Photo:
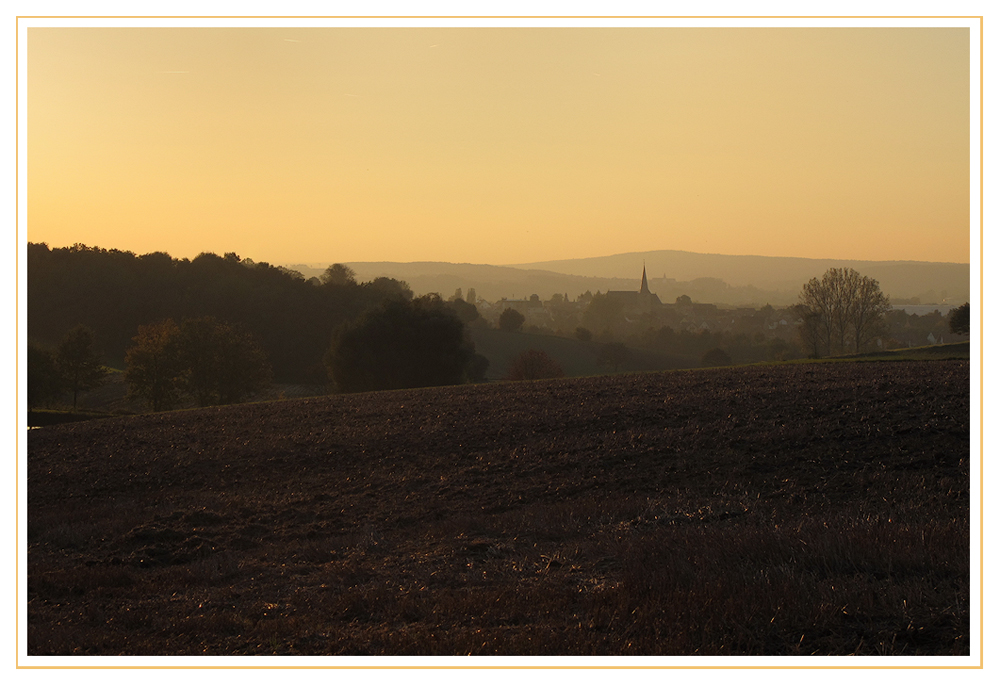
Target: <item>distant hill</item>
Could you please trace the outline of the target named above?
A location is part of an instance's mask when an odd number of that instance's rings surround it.
[[[566,294],[572,299],[587,291],[638,290],[643,263],[647,270],[650,288],[666,303],[683,294],[696,301],[735,305],[786,305],[796,303],[803,284],[811,278],[820,276],[830,267],[849,267],[878,280],[886,294],[895,299],[914,299],[921,303],[956,306],[970,300],[970,269],[968,264],[935,262],[846,260],[722,255],[664,250],[621,254],[603,257],[500,266],[481,264],[458,264],[443,262],[347,262],[363,282],[384,276],[405,280],[417,294],[437,292],[448,298],[457,289],[475,288],[478,296],[493,302],[502,298],[525,298],[535,293],[546,300],[556,293]],[[288,266],[308,276],[318,276],[329,265],[315,263]]]
[[[962,263],[899,261],[874,261],[708,254],[669,250],[617,254],[603,257],[563,260],[513,265],[507,266],[529,270],[543,270],[566,274],[606,278],[622,278],[636,274],[645,265],[649,277],[681,282],[704,278],[720,279],[733,288],[752,286],[763,291],[798,293],[807,280],[821,275],[831,267],[852,268],[879,281],[884,292],[895,298],[921,297],[924,302],[932,303],[945,300],[959,304],[969,300],[970,284],[970,266]]]
[[[631,278],[610,279],[568,275],[555,272],[480,264],[436,262],[349,262],[344,264],[355,271],[360,281],[368,281],[383,276],[405,280],[417,295],[436,292],[447,298],[460,288],[465,293],[469,287],[476,289],[477,295],[490,301],[526,298],[534,293],[547,300],[555,293],[568,294],[572,299],[588,290],[595,291],[638,289],[641,273]],[[286,265],[308,277],[321,275],[328,264],[313,263]]]

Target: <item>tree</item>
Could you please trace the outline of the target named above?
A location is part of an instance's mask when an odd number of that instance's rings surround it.
[[[825,333],[820,313],[803,304],[794,305],[793,311],[801,321],[798,331],[799,338],[808,357],[817,358],[821,356],[821,352],[824,348]]]
[[[409,302],[390,300],[364,314],[353,323],[342,328],[336,335],[324,359],[330,378],[341,392],[353,392],[437,386],[463,383],[485,373],[484,358],[475,354],[474,344],[466,337],[462,320],[433,293]]]
[[[344,265],[337,263],[329,266],[320,278],[323,284],[332,285],[341,285],[356,284],[356,274],[353,269]]]
[[[137,335],[133,339],[133,346],[127,349],[125,359],[126,367],[124,378],[129,387],[129,395],[147,401],[154,412],[173,408],[179,402],[184,372],[180,352],[180,329],[173,320],[168,319],[158,323],[139,326]]]
[[[67,333],[58,347],[55,358],[56,367],[67,389],[73,392],[73,409],[76,410],[79,392],[89,390],[102,384],[106,379],[109,370],[102,365],[99,354],[94,350],[94,335],[92,330],[82,325],[78,325]]]
[[[618,342],[609,342],[602,346],[598,355],[597,362],[598,365],[612,367],[616,374],[622,365],[626,364],[631,358],[631,353],[624,343]]]
[[[216,320],[212,317],[184,320],[180,328],[179,337],[180,362],[184,370],[183,389],[201,406],[238,403],[262,390],[271,382],[271,371],[265,355],[252,335],[237,326]]]
[[[511,332],[519,331],[525,322],[525,318],[523,314],[511,308],[506,308],[500,316],[498,322],[500,330]]]
[[[540,350],[526,350],[515,359],[510,368],[506,377],[507,380],[534,380],[552,378],[560,378],[564,376],[564,372],[559,364],[545,352]]]
[[[849,291],[847,318],[850,330],[853,334],[853,352],[860,352],[884,332],[884,315],[892,309],[888,297],[881,291],[878,281],[861,275],[851,269],[847,283]]]
[[[804,318],[804,325],[815,326],[815,331],[807,333],[803,340],[816,338],[816,348],[821,354],[834,355],[850,352],[860,352],[882,333],[885,315],[892,309],[888,297],[882,292],[877,281],[848,268],[830,268],[821,279],[814,278],[804,285],[800,298],[801,304],[805,306],[812,319]]]
[[[410,301],[413,297],[413,292],[410,288],[407,282],[386,277],[378,277],[365,286],[385,298],[395,298]]]
[[[624,321],[624,306],[621,301],[599,292],[592,297],[590,302],[583,314],[582,321],[583,325],[592,331],[610,331]]]
[[[592,340],[593,336],[592,332],[590,330],[583,327],[577,327],[574,334],[577,340],[585,342]]]
[[[270,383],[271,370],[265,355],[251,335],[239,327],[207,317],[186,320],[179,326],[169,319],[156,324],[140,326],[132,346],[127,350],[125,378],[129,385],[131,396],[145,399],[154,411],[174,408],[184,396],[191,399],[199,406],[237,403],[261,391]]]
[[[27,403],[29,408],[38,407],[59,394],[63,387],[61,378],[52,351],[34,343],[29,343],[27,349]]]
[[[949,330],[953,333],[960,335],[970,335],[970,304],[967,302],[961,306],[952,310],[949,316]]]
[[[458,317],[463,323],[467,325],[471,324],[480,318],[479,310],[475,305],[460,299],[455,299],[446,304]]]

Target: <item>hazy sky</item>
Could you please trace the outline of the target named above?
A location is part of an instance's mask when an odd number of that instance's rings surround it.
[[[77,243],[192,258],[201,251],[229,252],[271,263],[425,260],[503,264],[663,249],[721,253],[889,260],[969,261],[969,29],[922,28],[708,28],[372,28],[29,28],[28,33],[28,240],[62,246]]]

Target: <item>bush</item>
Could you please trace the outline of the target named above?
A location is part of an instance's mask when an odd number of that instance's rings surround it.
[[[631,354],[628,348],[622,342],[610,342],[603,345],[598,355],[597,361],[598,365],[612,367],[615,373],[619,372],[620,367],[628,363],[631,359]]]
[[[725,351],[720,348],[713,348],[707,351],[706,351],[701,360],[701,364],[706,367],[723,366],[731,365],[731,358]]]
[[[564,373],[561,367],[556,361],[543,351],[537,350],[528,350],[521,353],[513,362],[506,377],[507,380],[532,380],[563,377]]]

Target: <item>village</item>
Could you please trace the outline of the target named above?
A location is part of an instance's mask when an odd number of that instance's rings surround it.
[[[650,333],[669,328],[674,332],[701,333],[751,338],[757,342],[780,341],[788,345],[780,346],[788,355],[799,340],[799,329],[803,322],[801,306],[772,307],[769,303],[761,306],[730,306],[696,302],[684,294],[666,304],[650,291],[644,268],[639,291],[586,292],[572,297],[568,294],[554,294],[545,300],[536,293],[524,298],[503,298],[493,302],[477,297],[475,288],[458,289],[448,300],[460,300],[475,305],[482,320],[478,325],[501,328],[500,317],[506,310],[514,310],[524,317],[519,329],[526,332],[607,341],[624,341],[643,348],[643,339],[650,339]],[[878,349],[891,349],[957,342],[966,338],[950,331],[948,321],[949,306],[897,305],[886,315],[884,335],[875,340]]]

